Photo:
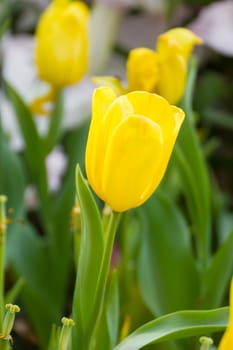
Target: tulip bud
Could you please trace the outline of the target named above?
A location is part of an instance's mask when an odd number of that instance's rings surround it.
[[[129,91],[140,90],[151,92],[155,92],[155,87],[158,80],[158,74],[159,76],[158,67],[158,57],[157,53],[152,50],[145,48],[137,48],[130,51],[127,61],[127,71],[128,89]]]
[[[159,184],[165,172],[175,141],[185,115],[182,110],[169,104],[165,99],[155,94],[142,91],[137,91],[118,97],[111,88],[103,87],[95,90],[93,98],[93,112],[86,150],[86,170],[88,179],[91,186],[101,199],[105,201],[114,211],[121,212],[138,206],[145,202],[152,194]]]
[[[156,92],[167,99],[171,103],[178,103],[182,96],[183,96],[186,84],[187,72],[187,64],[191,53],[195,45],[202,44],[202,40],[190,30],[185,28],[174,28],[158,36],[157,47],[157,51],[159,59],[159,77]]]
[[[168,50],[173,47],[177,48],[176,49],[176,52],[182,55],[186,62],[188,60],[193,49],[195,45],[199,45],[203,43],[201,38],[199,37],[190,30],[186,28],[183,28],[179,27],[177,28],[173,28],[162,34],[158,37],[157,46],[157,51],[161,56],[166,55]]]
[[[88,65],[88,20],[89,14],[86,5],[80,1],[54,0],[40,17],[36,32],[36,40],[35,59],[38,72],[40,78],[48,82],[55,87],[59,88],[68,85],[76,83],[86,74]]]

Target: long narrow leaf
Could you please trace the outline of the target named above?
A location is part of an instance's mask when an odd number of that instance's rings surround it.
[[[207,286],[206,299],[205,305],[209,308],[214,308],[221,304],[224,294],[230,282],[230,280],[233,274],[233,230],[225,241],[220,247],[217,252],[214,256],[206,275]]]
[[[195,307],[199,292],[198,283],[198,273],[192,253],[190,234],[188,226],[182,214],[173,201],[159,191],[139,210],[141,217],[141,221],[142,239],[138,269],[140,289],[144,301],[154,316],[159,316],[179,310],[190,309]]]
[[[93,330],[96,320],[93,316],[93,311],[95,307],[96,293],[104,248],[103,234],[100,216],[98,209],[90,190],[85,181],[78,165],[77,169],[76,182],[78,199],[81,210],[81,223],[82,229],[79,260],[78,265],[78,272],[74,296],[73,315],[77,326],[74,330],[74,348],[85,349],[85,342],[90,340],[90,336],[89,332]]]
[[[182,311],[170,314],[167,315],[154,320],[142,326],[132,333],[112,350],[138,350],[147,345],[153,343],[157,343],[163,341],[169,341],[184,338],[204,335],[210,333],[224,330],[228,323],[228,307],[209,311]]]
[[[204,157],[204,153],[201,147],[193,121],[192,103],[192,99],[197,68],[197,61],[193,58],[190,63],[190,67],[185,96],[183,100],[182,106],[186,114],[186,118],[179,136],[178,143],[182,151],[183,157],[189,168],[189,177],[183,179],[186,182],[185,189],[186,198],[189,205],[190,214],[193,220],[193,224],[195,228],[196,239],[197,243],[197,252],[202,272],[204,273],[207,267],[209,258],[210,242],[210,186],[207,165]],[[185,177],[186,170],[183,171],[181,162],[180,164],[181,176]],[[192,189],[192,193],[190,192],[190,188]]]
[[[8,96],[14,108],[18,123],[20,129],[25,143],[25,152],[28,164],[33,175],[36,176],[38,173],[38,169],[40,166],[41,161],[43,157],[43,151],[41,146],[41,140],[34,121],[31,113],[29,109],[20,96],[10,84],[5,81],[5,85]]]

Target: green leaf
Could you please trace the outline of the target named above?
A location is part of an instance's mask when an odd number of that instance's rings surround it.
[[[6,304],[9,303],[15,303],[15,301],[19,296],[25,283],[23,278],[21,277],[18,278],[18,279],[7,293],[6,293],[4,301]]]
[[[6,140],[0,130],[0,189],[0,193],[6,195],[8,198],[8,207],[13,209],[15,217],[22,217],[24,204],[25,179],[24,173],[18,156],[9,146]]]
[[[15,114],[25,143],[25,147],[24,150],[29,171],[29,174],[35,184],[36,185],[39,197],[41,215],[43,219],[43,223],[46,228],[47,233],[52,237],[51,206],[51,199],[49,196],[48,189],[47,176],[45,162],[45,158],[46,154],[44,152],[42,139],[39,134],[35,123],[32,115],[28,107],[14,89],[9,83],[5,82],[5,86],[7,91],[8,96],[15,110]]]
[[[34,121],[31,113],[28,107],[24,102],[20,96],[10,84],[5,81],[4,83],[6,88],[7,94],[14,108],[18,123],[20,129],[25,143],[25,152],[28,164],[29,167],[34,176],[38,176],[38,171],[41,162],[43,158],[43,154],[42,143]]]
[[[211,222],[210,217],[210,186],[206,160],[197,135],[193,121],[192,103],[192,99],[197,68],[197,61],[193,58],[191,59],[186,91],[183,101],[181,105],[185,112],[186,116],[178,140],[179,147],[176,146],[175,155],[180,172],[186,198],[192,222],[194,226],[197,249],[197,253],[203,276],[207,267],[210,253],[210,226]]]
[[[220,309],[205,311],[182,311],[166,315],[156,319],[140,327],[121,342],[112,350],[138,350],[147,345],[153,343],[157,343],[163,341],[169,341],[184,338],[203,335],[224,330],[228,323],[228,308],[222,308]]]
[[[94,312],[96,301],[96,293],[102,262],[102,258],[104,250],[104,244],[102,228],[100,214],[91,192],[87,185],[87,184],[81,173],[79,166],[78,165],[76,176],[77,195],[81,210],[81,239],[77,278],[74,296],[73,313],[73,317],[76,323],[77,327],[74,327],[74,333],[75,342],[73,346],[75,348],[86,349],[85,341],[86,342],[90,341],[90,336],[96,322],[96,314]]]
[[[140,287],[144,302],[155,316],[161,315],[179,310],[194,308],[198,294],[198,273],[192,253],[189,229],[181,213],[172,201],[163,194],[158,192],[140,209],[141,221],[142,225],[141,230],[141,247],[138,270]]]
[[[52,112],[48,117],[50,122],[47,134],[44,140],[45,153],[47,154],[51,152],[54,147],[58,142],[61,134],[62,126],[62,119],[64,111],[64,100],[63,96],[62,91],[58,91],[56,95],[56,97]]]
[[[207,288],[205,306],[209,308],[214,308],[219,306],[223,300],[224,294],[229,286],[230,280],[233,274],[233,256],[232,252],[233,248],[233,230],[225,241],[218,249],[212,260],[208,270],[205,277],[206,279],[206,284]]]
[[[23,308],[30,320],[39,340],[39,342],[44,349],[47,346],[50,330],[53,323],[58,321],[61,316],[60,313],[60,305],[58,301],[56,292],[57,286],[54,286],[53,271],[51,271],[51,260],[49,259],[48,248],[46,244],[40,236],[35,231],[32,226],[25,223],[14,230],[8,239],[14,242],[8,242],[11,246],[11,263],[17,275],[24,279],[24,284],[21,295],[21,299],[23,302]]]
[[[48,346],[48,350],[57,350],[58,346],[59,337],[61,329],[61,327],[56,327],[58,326],[54,325],[53,324],[51,332]]]

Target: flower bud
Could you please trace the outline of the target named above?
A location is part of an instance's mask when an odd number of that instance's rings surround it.
[[[76,83],[86,74],[88,65],[88,22],[89,14],[88,9],[85,4],[80,1],[58,0],[54,0],[48,7],[42,15],[39,20],[36,32],[36,42],[35,59],[38,72],[40,78],[59,88],[68,85]]]
[[[155,94],[142,91],[136,91],[117,97],[113,90],[107,87],[103,87],[95,90],[93,98],[93,112],[86,150],[86,170],[88,179],[91,186],[101,199],[105,201],[114,210],[120,212],[139,206],[150,197],[159,184],[165,172],[175,141],[184,118],[183,110],[169,104],[165,99]]]

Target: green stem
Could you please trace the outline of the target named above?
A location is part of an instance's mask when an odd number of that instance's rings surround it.
[[[107,281],[109,273],[110,266],[115,236],[121,215],[122,213],[112,212],[105,234],[106,234],[105,238],[106,238],[103,258],[102,263],[100,276],[96,295],[97,295],[96,299],[97,301],[95,309],[96,319],[95,326],[93,330],[91,339],[88,339],[87,345],[86,349],[93,349],[94,339],[96,331],[101,315],[103,307],[106,289]]]
[[[4,315],[4,268],[5,250],[5,246],[6,224],[6,205],[7,197],[2,195],[0,197],[0,330],[2,330],[3,319]]]
[[[119,222],[121,215],[121,213],[116,212],[112,212],[107,229],[106,230],[106,240],[104,252],[104,256],[102,265],[100,278],[99,283],[100,288],[102,296],[103,296],[106,288],[107,281],[110,265],[112,254],[115,237],[116,232]]]

